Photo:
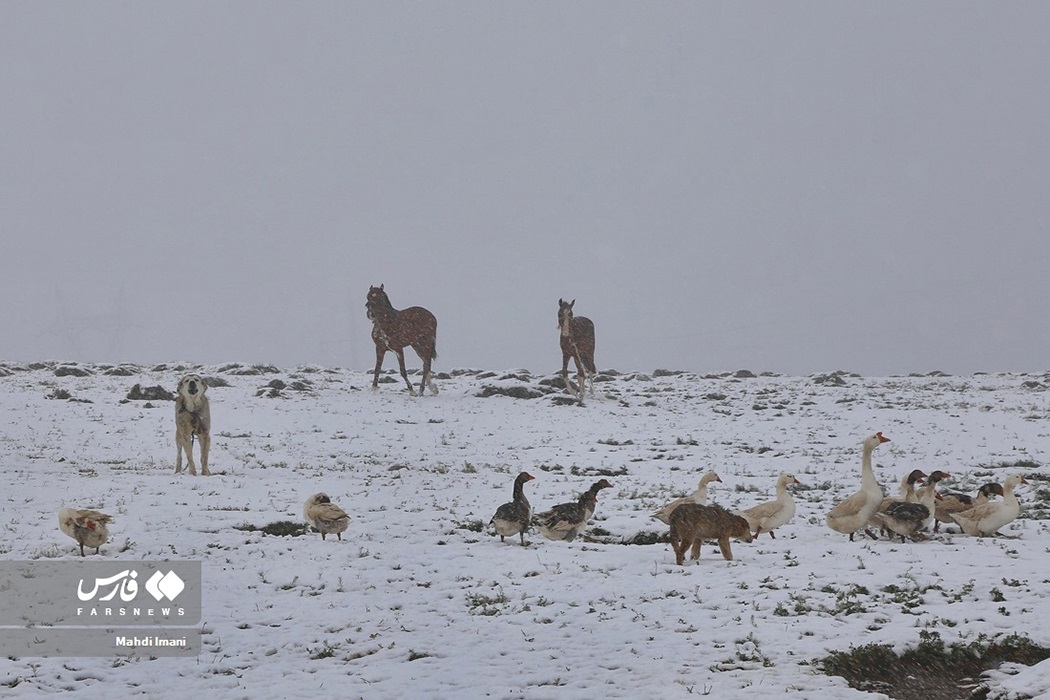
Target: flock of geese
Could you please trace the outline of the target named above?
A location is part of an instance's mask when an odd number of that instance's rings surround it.
[[[890,439],[879,432],[863,440],[862,452],[861,489],[832,508],[826,515],[827,524],[832,530],[848,535],[852,542],[855,533],[862,530],[873,539],[879,538],[871,529],[876,526],[883,532],[900,536],[901,541],[926,539],[924,532],[932,523],[936,532],[941,522],[958,524],[965,534],[977,536],[992,535],[1018,517],[1021,507],[1013,490],[1019,485],[1028,483],[1022,475],[1009,475],[1001,485],[993,482],[983,485],[973,497],[966,494],[937,492],[937,484],[951,475],[939,470],[929,475],[917,469],[907,473],[902,480],[898,497],[886,498],[874,475],[871,461],[873,450]],[[992,496],[1002,496],[1002,501],[991,501]]]
[[[891,537],[899,536],[901,541],[926,539],[925,531],[931,526],[936,533],[941,523],[956,523],[967,535],[980,536],[992,535],[1019,516],[1020,505],[1013,489],[1027,482],[1021,474],[1008,475],[1002,485],[993,482],[982,485],[975,495],[937,491],[937,485],[951,475],[940,470],[928,475],[916,468],[903,477],[898,497],[886,497],[872,470],[872,452],[890,439],[878,432],[862,441],[861,489],[837,504],[825,515],[828,527],[853,539],[858,531],[878,540],[874,528]],[[522,471],[514,480],[512,500],[499,506],[489,523],[504,542],[506,537],[519,536],[522,547],[526,545],[525,534],[533,525],[549,540],[573,541],[594,514],[599,492],[613,486],[607,479],[597,481],[575,501],[559,504],[534,516],[523,486],[535,477]],[[775,539],[774,531],[791,520],[796,508],[789,488],[801,484],[793,474],[783,473],[777,478],[775,499],[733,514],[746,519],[753,539],[765,532]],[[98,552],[109,536],[108,525],[114,518],[97,510],[62,508],[57,515],[61,531],[76,541],[83,557],[85,546]],[[334,533],[339,540],[348,526],[350,516],[322,492],[309,496],[304,505],[303,518],[324,537]],[[686,503],[707,506],[709,484],[722,481],[716,473],[708,472],[701,478],[695,493],[673,501],[652,514],[652,518],[669,525],[675,510]]]
[[[956,523],[966,535],[990,536],[1019,516],[1020,505],[1013,489],[1027,482],[1022,475],[1009,475],[1002,485],[993,482],[982,485],[975,495],[938,491],[938,484],[951,476],[938,469],[929,475],[916,468],[903,477],[898,497],[886,497],[872,470],[872,452],[890,439],[878,432],[862,441],[861,489],[840,502],[825,515],[828,527],[853,539],[856,532],[862,531],[873,539],[879,539],[873,529],[879,529],[884,535],[917,541],[926,539],[929,526],[937,533],[941,523]],[[524,547],[526,533],[533,524],[547,539],[572,541],[594,513],[598,491],[611,486],[605,479],[595,483],[574,502],[561,504],[535,516],[524,493],[524,485],[535,478],[523,471],[515,478],[512,500],[500,506],[490,522],[502,540],[517,535]],[[791,520],[797,507],[788,488],[801,484],[792,473],[781,473],[776,482],[775,499],[732,513],[747,521],[752,539],[765,532],[775,539],[774,531]],[[673,501],[651,515],[655,519],[670,525],[674,511],[685,504],[707,506],[709,484],[722,481],[716,472],[708,472],[701,478],[695,493]]]

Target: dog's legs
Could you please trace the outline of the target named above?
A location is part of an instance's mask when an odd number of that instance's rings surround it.
[[[203,432],[198,436],[200,448],[201,475],[205,476],[210,475],[208,464],[210,445],[210,433]]]
[[[728,536],[724,536],[719,539],[719,544],[723,557],[727,560],[732,560],[733,558],[730,545],[730,540]]]
[[[186,452],[187,459],[188,459],[192,465],[192,457],[186,444],[186,440],[185,436],[181,431],[177,429],[176,433],[177,455],[175,473],[178,474],[182,472],[183,456],[183,452]]]
[[[193,436],[191,435],[185,447],[186,458],[187,460],[188,471],[191,476],[196,476],[197,474],[196,465],[193,456],[193,451],[192,447],[193,443]]]

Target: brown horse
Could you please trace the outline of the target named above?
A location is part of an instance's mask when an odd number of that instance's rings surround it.
[[[427,309],[415,306],[400,310],[394,309],[381,283],[379,287],[371,286],[366,299],[367,316],[373,323],[372,337],[376,348],[376,362],[372,389],[377,391],[379,377],[386,351],[392,351],[397,356],[401,373],[411,394],[416,395],[408,378],[405,365],[404,347],[411,346],[423,362],[423,378],[420,385],[420,395],[424,394],[424,388],[428,386],[433,394],[439,393],[431,378],[431,361],[436,358],[436,334],[437,322],[435,316]]]
[[[595,342],[595,334],[594,325],[591,320],[585,317],[574,317],[573,308],[575,301],[569,302],[559,299],[558,324],[560,331],[560,342],[563,358],[562,378],[567,392],[571,392],[568,377],[568,365],[570,356],[574,359],[578,374],[578,399],[582,405],[586,378],[590,376],[590,396],[594,396],[594,377],[596,370],[594,358]]]

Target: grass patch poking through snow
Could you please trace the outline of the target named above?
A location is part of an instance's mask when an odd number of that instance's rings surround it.
[[[976,641],[966,644],[957,643],[947,647],[938,633],[922,630],[919,634],[918,646],[897,655],[888,644],[869,644],[842,652],[833,652],[819,663],[825,674],[840,676],[858,690],[883,693],[897,700],[952,700],[965,696],[980,685],[978,679],[983,672],[998,667],[1003,661],[1032,665],[1050,657],[1050,649],[1036,645],[1026,637],[1014,634],[992,641],[982,634]]]
[[[308,526],[304,523],[300,523],[292,521],[276,521],[260,527],[249,523],[245,523],[234,527],[239,530],[249,532],[259,531],[267,535],[276,536],[286,536],[297,537],[307,534],[308,530]]]

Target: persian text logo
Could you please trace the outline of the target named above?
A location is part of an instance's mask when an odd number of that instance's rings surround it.
[[[130,602],[138,596],[139,586],[137,580],[138,572],[128,569],[109,577],[95,578],[93,587],[88,591],[84,591],[84,579],[79,580],[77,595],[80,601],[88,601],[95,600],[101,590],[102,596],[96,599],[102,602],[108,602],[118,595],[123,602]],[[185,588],[185,582],[172,570],[165,574],[158,570],[146,581],[145,589],[159,603],[164,597],[173,602]]]

